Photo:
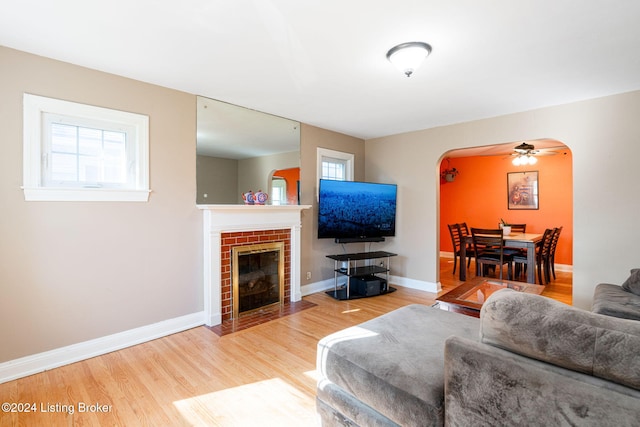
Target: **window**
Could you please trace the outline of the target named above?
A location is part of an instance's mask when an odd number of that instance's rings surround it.
[[[317,152],[318,168],[317,166],[318,179],[344,180],[351,181],[353,180],[353,166],[354,154],[342,152],[321,148],[317,148]]]
[[[273,177],[272,182],[272,205],[287,205],[286,182],[287,181],[282,178],[277,177]]]
[[[26,94],[24,98],[24,186],[25,200],[52,201],[147,201],[149,192],[148,141],[148,116]]]
[[[317,184],[320,179],[327,179],[353,181],[354,177],[353,166],[354,158],[354,154],[317,147]],[[318,199],[318,193],[319,185],[316,186],[316,199]]]

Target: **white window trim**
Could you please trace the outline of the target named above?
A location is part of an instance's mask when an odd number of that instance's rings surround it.
[[[320,180],[322,176],[322,165],[323,159],[328,157],[342,160],[346,161],[345,180],[349,181],[353,181],[354,177],[354,169],[353,165],[354,161],[354,154],[318,147],[317,150],[317,180]]]
[[[25,200],[30,201],[128,201],[147,202],[149,195],[149,118],[145,115],[138,114],[43,97],[25,93],[23,99],[23,188]],[[63,188],[43,187],[42,182],[42,113],[53,113],[89,119],[95,119],[126,123],[135,127],[137,136],[136,141],[136,158],[135,189],[83,188]]]
[[[354,181],[354,159],[355,157],[353,153],[349,153],[318,147],[317,148],[317,161],[316,170],[317,174],[316,187],[316,201],[319,197],[319,182],[322,177],[322,165],[323,159],[328,157],[331,158],[343,160],[346,162],[345,179],[347,181]]]

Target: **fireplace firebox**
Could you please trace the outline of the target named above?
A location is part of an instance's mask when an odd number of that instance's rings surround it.
[[[282,304],[284,299],[285,277],[285,263],[284,242],[264,243],[232,247],[232,293],[233,319],[269,306]]]

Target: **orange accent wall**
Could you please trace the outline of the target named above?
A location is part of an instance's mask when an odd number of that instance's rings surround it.
[[[511,223],[527,223],[527,232],[543,233],[546,228],[563,227],[556,253],[556,263],[561,264],[572,265],[573,219],[573,204],[572,155],[568,150],[559,154],[538,157],[538,162],[532,166],[520,167],[513,166],[509,157],[473,157],[453,158],[441,162],[441,171],[449,167],[458,169],[460,173],[452,183],[441,180],[440,189],[440,250],[447,252],[453,252],[451,239],[447,224],[465,222],[471,227],[497,228],[501,217]],[[507,172],[539,171],[539,210],[508,210],[507,195]]]
[[[286,181],[287,194],[287,198],[288,204],[298,204],[298,182],[300,179],[300,168],[283,169],[275,171],[273,175],[282,178]]]

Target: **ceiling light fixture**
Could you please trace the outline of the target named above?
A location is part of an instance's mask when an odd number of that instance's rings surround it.
[[[533,165],[537,162],[536,158],[530,155],[522,155],[515,157],[512,161],[513,165],[518,166],[523,165]]]
[[[392,48],[387,52],[386,56],[388,60],[408,77],[410,77],[413,73],[421,64],[431,52],[432,48],[429,44],[422,42],[406,42],[398,45]]]
[[[523,143],[514,148],[514,152],[513,156],[515,156],[512,161],[513,165],[518,166],[523,165],[533,165],[538,162],[535,156],[538,152],[533,145],[523,142]]]

